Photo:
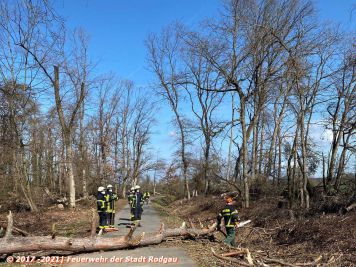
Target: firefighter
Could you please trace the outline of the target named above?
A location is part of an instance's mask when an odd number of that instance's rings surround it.
[[[144,195],[143,196],[144,202],[145,200],[146,205],[150,203],[149,202],[150,195],[149,191],[145,191]]]
[[[128,200],[130,208],[130,219],[133,223],[134,219],[134,208],[132,203],[134,198],[134,187],[131,187],[128,197]]]
[[[140,191],[140,186],[138,185],[137,184],[134,188],[134,195],[132,199],[131,206],[133,213],[133,222],[134,226],[141,226],[140,222],[142,213],[143,197],[141,192]]]
[[[97,207],[99,218],[99,224],[100,234],[106,227],[107,229],[107,225],[106,198],[106,191],[104,187],[100,186],[98,189],[97,200]]]
[[[221,231],[221,226],[220,226],[222,218],[224,218],[224,222],[226,230],[226,238],[224,242],[224,243],[228,245],[235,246],[235,236],[236,232],[235,229],[238,225],[240,220],[236,209],[233,205],[233,197],[231,196],[227,196],[226,199],[226,203],[225,207],[221,210],[217,217],[217,230]]]
[[[110,227],[114,227],[115,221],[115,201],[118,200],[118,196],[113,191],[113,187],[110,183],[107,187],[106,195],[107,209],[107,225]]]

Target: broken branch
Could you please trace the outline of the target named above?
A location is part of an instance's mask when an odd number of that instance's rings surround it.
[[[254,266],[252,265],[244,262],[230,257],[225,257],[216,253],[213,248],[211,248],[212,254],[216,257],[222,260],[227,261],[229,262],[238,264],[238,266]]]

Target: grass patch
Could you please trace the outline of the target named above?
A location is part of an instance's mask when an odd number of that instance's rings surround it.
[[[153,199],[152,202],[153,202],[165,207],[168,206],[176,200],[178,199],[174,196],[170,195],[171,196],[160,196]]]
[[[177,216],[170,214],[168,205],[173,202],[175,199],[175,197],[168,197],[162,196],[164,197],[159,197],[152,200],[151,202],[154,208],[158,213],[162,220],[167,226],[167,227],[171,228],[180,227],[183,222],[183,220]]]

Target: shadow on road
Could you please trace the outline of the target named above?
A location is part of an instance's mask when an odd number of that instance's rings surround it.
[[[120,216],[119,220],[127,221],[131,221],[130,220],[129,218],[121,218]]]

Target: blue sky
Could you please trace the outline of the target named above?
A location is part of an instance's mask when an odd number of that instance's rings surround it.
[[[73,29],[81,26],[90,36],[90,55],[94,62],[99,62],[95,70],[100,73],[115,72],[120,78],[133,80],[138,87],[147,88],[155,80],[151,72],[147,70],[146,57],[146,52],[144,41],[149,33],[159,31],[170,23],[179,20],[190,26],[197,24],[201,19],[216,15],[220,4],[219,0],[170,1],[166,0],[136,0],[130,1],[116,0],[79,0],[73,1],[65,0],[55,2],[57,11],[66,19],[66,25]],[[159,118],[155,127],[152,144],[153,149],[164,158],[170,158],[175,149],[173,131],[171,123],[171,114],[168,108],[162,107],[157,118]]]
[[[204,18],[216,15],[221,5],[221,0],[98,0],[60,0],[56,2],[57,9],[66,19],[67,23],[71,28],[82,27],[91,35],[91,52],[93,58],[101,61],[97,69],[103,72],[114,71],[124,78],[132,79],[139,85],[145,85],[152,80],[152,76],[145,68],[145,60],[146,54],[144,43],[146,36],[151,32],[159,32],[164,26],[178,19],[189,26],[195,25]],[[352,6],[356,6],[355,1],[349,0],[317,0],[315,6],[322,20],[340,22],[344,28],[349,29],[356,24],[355,17],[355,9],[352,22],[350,16]]]
[[[100,60],[99,70],[104,72],[113,71],[117,72],[121,77],[134,80],[136,84],[144,86],[152,80],[152,76],[145,68],[146,51],[144,45],[144,40],[150,32],[158,32],[162,28],[173,21],[179,20],[189,25],[198,23],[202,17],[215,15],[220,4],[218,0],[171,1],[167,0],[132,0],[128,1],[120,0],[71,0],[61,0],[56,3],[57,9],[66,19],[67,23],[71,28],[80,27],[84,28],[91,36],[91,47],[92,55],[94,59]]]
[[[154,76],[146,68],[146,50],[144,44],[144,40],[150,32],[158,32],[171,22],[178,20],[189,26],[195,25],[204,18],[211,17],[217,14],[221,4],[221,0],[118,0],[57,0],[55,4],[58,12],[65,17],[67,25],[71,28],[81,27],[91,36],[90,47],[91,58],[99,63],[96,69],[97,73],[116,72],[120,78],[133,80],[138,87],[146,87],[154,81]],[[314,2],[320,19],[324,21],[330,21],[340,23],[345,30],[355,30],[355,16],[356,10],[353,11],[353,20],[351,20],[351,11],[355,3],[350,0],[319,0]],[[171,135],[173,126],[169,123],[172,115],[167,108],[162,108],[155,129],[152,145],[155,150],[160,151],[160,157],[169,158],[174,149],[174,139]]]

